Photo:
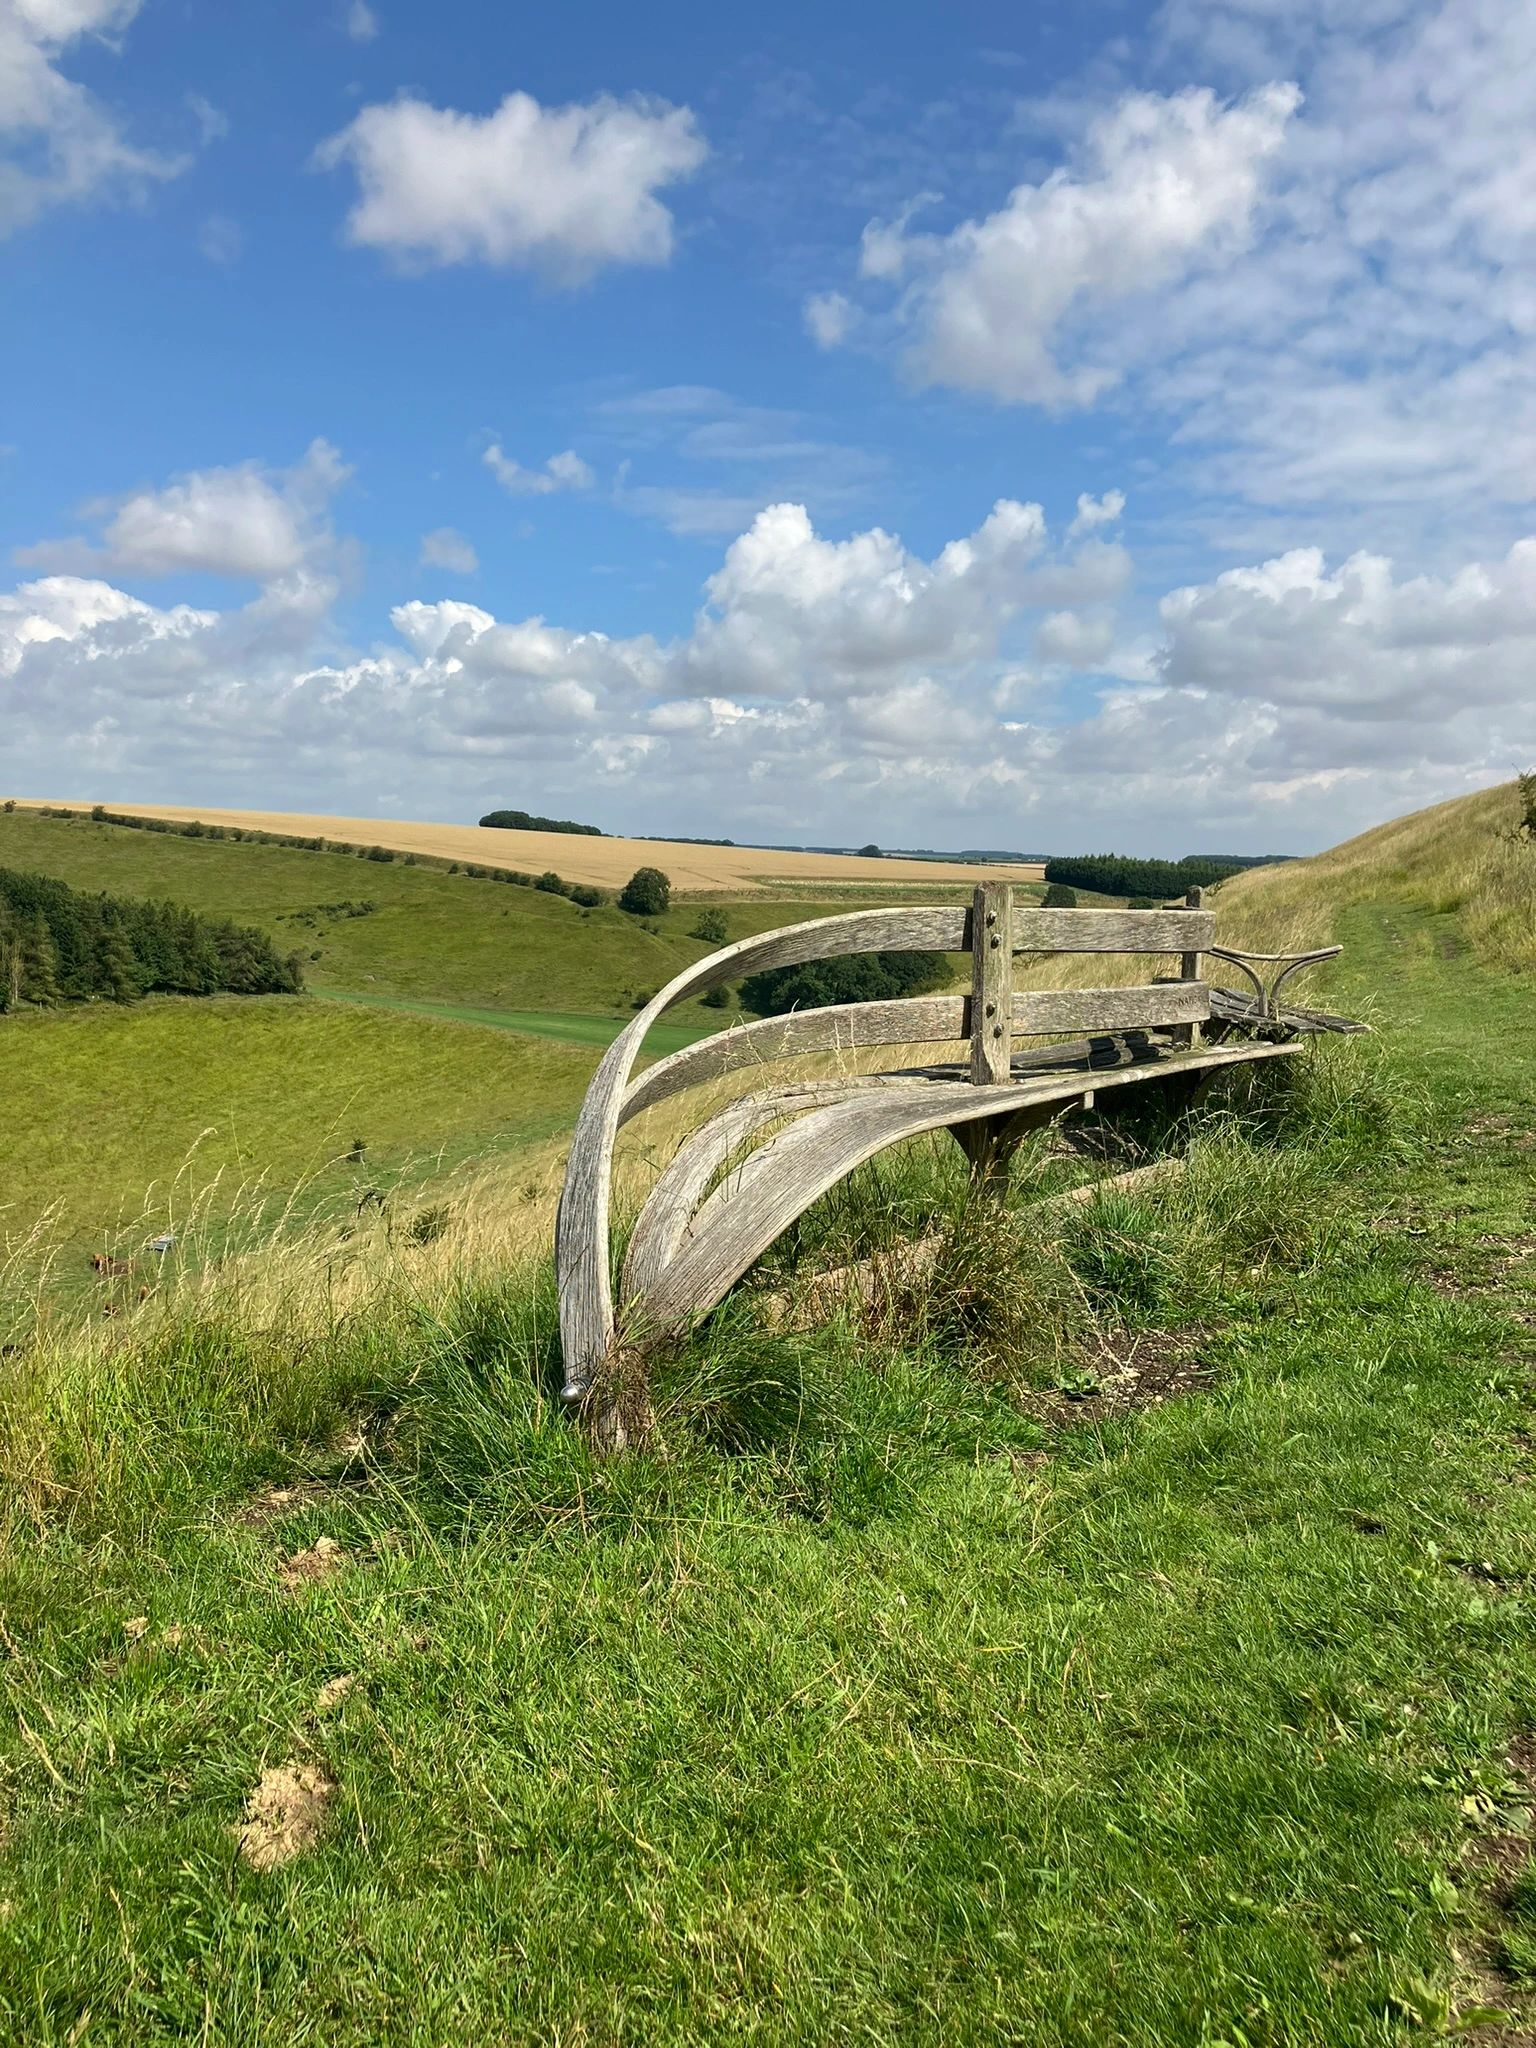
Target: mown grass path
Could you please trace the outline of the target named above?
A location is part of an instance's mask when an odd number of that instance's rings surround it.
[[[1042,2044],[1059,2048],[1353,2048],[1439,2039],[1483,2001],[1518,2008],[1536,1957],[1530,1886],[1489,1903],[1485,1858],[1522,1869],[1533,1804],[1517,1740],[1536,1724],[1536,1485],[1532,1485],[1536,1020],[1528,988],[1477,970],[1446,919],[1355,910],[1334,1000],[1373,999],[1394,1090],[1422,1107],[1363,1148],[1340,1120],[1301,1150],[1252,1146],[1181,1197],[1122,1204],[1073,1242],[1101,1335],[1183,1342],[1209,1374],[1204,1390],[1140,1414],[1048,1431],[1015,1409],[959,1321],[941,1341],[763,1337],[731,1314],[674,1367],[675,1455],[596,1468],[543,1392],[553,1362],[548,1295],[482,1283],[427,1302],[405,1269],[401,1302],[316,1341],[210,1300],[165,1338],[111,1353],[43,1428],[8,1382],[13,1518],[1,1579],[9,1720],[1,1728],[0,2033],[38,2043],[421,2044]],[[257,1782],[280,1765],[316,1787],[316,1833],[279,1869],[249,1868],[236,1837]],[[259,1485],[309,1475],[291,1513],[249,1514]]]

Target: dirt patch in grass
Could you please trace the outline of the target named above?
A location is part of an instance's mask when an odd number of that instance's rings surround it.
[[[236,1520],[243,1526],[260,1529],[308,1507],[322,1504],[333,1496],[335,1489],[331,1483],[318,1479],[296,1479],[282,1485],[271,1484],[237,1510]]]
[[[1484,1903],[1484,1914],[1471,1945],[1459,1957],[1467,1983],[1458,2007],[1487,2006],[1505,2015],[1462,2030],[1462,2038],[1486,2048],[1536,2048],[1536,1988],[1525,1973],[1513,1967],[1509,1944],[1516,1925],[1516,1895],[1532,1861],[1530,1814],[1536,1806],[1536,1733],[1518,1736],[1505,1754],[1510,1787],[1490,1832],[1479,1839],[1466,1858],[1462,1874],[1474,1883]]]
[[[250,1795],[238,1833],[240,1856],[253,1870],[269,1871],[282,1867],[315,1845],[320,1837],[336,1787],[317,1765],[289,1763],[265,1771]]]
[[[1173,1332],[1120,1329],[1101,1333],[1055,1383],[1023,1390],[1018,1399],[1025,1412],[1057,1427],[1073,1427],[1138,1412],[1210,1387],[1215,1371],[1202,1355],[1211,1333],[1198,1327]]]
[[[297,1591],[309,1585],[321,1582],[333,1576],[350,1562],[349,1555],[335,1539],[321,1535],[310,1548],[293,1553],[279,1564],[278,1573],[282,1585],[289,1591]]]

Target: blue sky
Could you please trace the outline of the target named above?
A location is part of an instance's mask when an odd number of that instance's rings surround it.
[[[0,218],[8,315],[0,327],[0,781],[8,793],[458,818],[498,803],[560,809],[621,830],[883,843],[1304,851],[1404,808],[1508,775],[1529,750],[1536,598],[1532,517],[1536,23],[1506,0],[1169,0],[1150,6],[779,7],[770,24],[704,5],[514,11],[460,0],[337,0],[236,10],[185,0],[0,0]]]

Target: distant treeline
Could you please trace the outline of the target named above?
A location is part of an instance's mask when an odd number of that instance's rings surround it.
[[[102,998],[127,1003],[153,992],[193,995],[295,993],[303,986],[297,955],[281,958],[265,933],[227,921],[210,919],[175,904],[79,892],[47,877],[0,867],[0,1012],[28,1003],[42,1005]]]
[[[475,863],[463,863],[440,856],[397,851],[378,845],[371,846],[249,827],[210,825],[198,821],[180,822],[110,811],[96,804],[87,813],[61,806],[39,806],[30,814],[47,819],[81,820],[197,840],[244,842],[355,857],[377,863],[427,867],[439,872],[536,889],[566,897],[582,908],[596,907],[607,900],[601,889],[567,882],[552,870],[539,875]],[[6,800],[0,810],[15,811],[15,800]]]
[[[519,809],[492,810],[477,821],[483,827],[584,835],[589,836],[606,836],[599,827],[568,820],[562,820],[535,815]]]
[[[739,989],[743,1007],[762,1017],[832,1004],[887,1000],[923,993],[943,986],[949,978],[949,968],[942,954],[916,951],[895,951],[841,956],[778,969],[767,969],[746,978]]]
[[[1225,860],[1209,857],[1186,857],[1178,861],[1148,859],[1112,854],[1048,859],[1045,869],[1045,881],[1117,896],[1169,897],[1187,892],[1191,887],[1212,885],[1247,867],[1264,863],[1244,860]]]

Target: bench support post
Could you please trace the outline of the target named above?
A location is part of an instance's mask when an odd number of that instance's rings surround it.
[[[997,1086],[1011,1079],[1013,930],[1011,886],[992,882],[979,885],[974,892],[970,928],[973,973],[969,1020],[969,1081],[978,1087]],[[1009,1162],[1023,1132],[1010,1130],[1010,1119],[986,1120],[951,1126],[951,1131],[970,1162],[972,1181],[982,1191],[999,1194],[1006,1186]]]
[[[1012,947],[1012,889],[1005,883],[983,883],[974,892],[971,924],[973,979],[970,1019],[970,1081],[977,1085],[995,1085],[1009,1081],[1011,1073]]]
[[[1197,952],[1187,952],[1181,955],[1181,979],[1185,981],[1198,981],[1201,977],[1201,955]],[[1189,889],[1185,899],[1186,907],[1192,910],[1200,910],[1203,906],[1203,887],[1195,886]],[[1192,1023],[1183,1029],[1187,1032],[1187,1043],[1193,1048],[1202,1044],[1202,1030],[1199,1023]]]

